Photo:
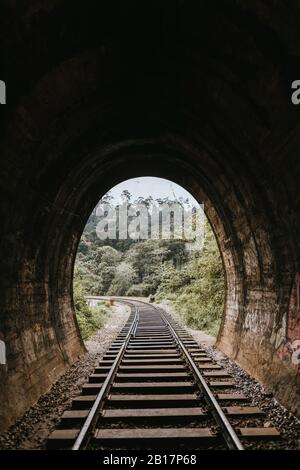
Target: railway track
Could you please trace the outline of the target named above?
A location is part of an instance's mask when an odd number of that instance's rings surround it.
[[[236,391],[232,378],[222,367],[215,363],[184,329],[180,326],[163,310],[151,304],[135,301],[125,301],[131,306],[131,313],[127,322],[95,369],[88,382],[83,386],[81,395],[73,400],[71,410],[65,411],[58,428],[48,437],[47,448],[96,449],[228,449],[243,450],[250,440],[274,440],[281,437],[276,428],[263,426],[264,416],[261,410],[249,404],[247,397]]]

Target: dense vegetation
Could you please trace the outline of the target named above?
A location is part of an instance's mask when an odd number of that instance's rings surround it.
[[[217,333],[223,308],[224,290],[224,282],[222,265],[218,248],[213,234],[209,225],[206,220],[204,247],[199,251],[193,249],[192,242],[172,239],[164,240],[101,240],[97,237],[96,228],[99,219],[94,211],[90,217],[86,226],[79,245],[75,267],[74,285],[75,289],[75,303],[80,326],[84,331],[85,336],[94,331],[103,320],[103,313],[95,316],[86,305],[84,298],[84,294],[97,295],[119,295],[149,297],[157,302],[162,301],[171,303],[189,326],[201,329],[213,334]]]
[[[85,296],[86,294],[81,284],[80,280],[75,278],[73,286],[74,294],[74,304],[79,328],[83,339],[86,339],[90,336],[97,330],[103,327],[106,321],[110,315],[110,307],[108,303],[104,301],[98,303],[97,307],[90,307],[87,302]]]
[[[203,248],[200,252],[192,254],[181,270],[177,270],[174,266],[169,267],[164,273],[156,295],[157,300],[169,300],[174,305],[175,310],[179,312],[188,326],[205,331],[213,335],[217,335],[223,310],[224,294],[224,280],[223,269],[218,248],[213,234],[207,223],[205,244]]]

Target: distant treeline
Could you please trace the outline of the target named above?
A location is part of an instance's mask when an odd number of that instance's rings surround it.
[[[182,240],[169,239],[165,240],[146,240],[136,241],[131,239],[121,240],[101,240],[97,237],[96,228],[99,219],[94,210],[87,223],[79,245],[75,266],[74,287],[75,304],[80,292],[82,302],[82,294],[150,297],[157,302],[162,301],[169,301],[182,316],[187,325],[204,330],[212,334],[216,334],[218,329],[223,309],[224,295],[224,280],[222,264],[218,248],[212,231],[207,221],[205,223],[205,236],[204,247],[200,250],[196,250],[193,242]],[[131,196],[127,191],[124,196],[130,204]],[[182,204],[187,204],[188,200],[183,200]],[[166,199],[162,202],[175,202]],[[144,199],[140,198],[137,202],[141,203]],[[80,309],[76,308],[79,315]]]

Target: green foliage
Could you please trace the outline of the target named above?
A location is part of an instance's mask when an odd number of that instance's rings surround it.
[[[145,283],[141,283],[139,284],[135,284],[130,287],[127,291],[126,294],[127,296],[138,297],[147,297],[152,288],[153,287],[149,284]]]
[[[133,266],[129,263],[123,260],[116,268],[114,278],[110,286],[108,293],[110,295],[118,295],[122,296],[127,294],[128,289],[135,283],[137,279],[137,275],[135,270]]]
[[[217,333],[223,311],[224,293],[224,278],[222,264],[218,248],[213,233],[207,221],[206,224],[206,235],[204,247],[199,251],[193,250],[193,243],[182,240],[148,240],[136,241],[131,239],[102,241],[98,239],[96,233],[97,218],[94,210],[84,231],[78,250],[75,268],[75,280],[79,281],[77,287],[75,281],[75,299],[79,325],[86,335],[96,324],[100,324],[104,312],[90,314],[88,306],[84,305],[84,293],[95,295],[121,295],[149,297],[153,301],[169,300],[180,314],[187,325],[204,330],[212,334]],[[131,195],[125,191],[122,197],[130,203]],[[150,198],[139,202],[151,203]]]
[[[100,328],[103,327],[110,314],[110,309],[106,302],[99,302],[97,307],[89,307],[86,300],[85,295],[85,291],[81,283],[80,279],[75,277],[73,285],[74,293],[74,302],[75,310],[79,328],[83,339],[87,338]]]
[[[222,263],[218,247],[211,229],[207,221],[205,233],[206,234],[204,246],[200,252],[192,254],[189,260],[182,270],[177,271],[173,268],[168,267],[163,275],[161,284],[158,290],[156,298],[158,300],[168,299],[182,316],[185,323],[190,327],[203,330],[213,335],[217,334],[223,312],[224,304],[224,277]]]

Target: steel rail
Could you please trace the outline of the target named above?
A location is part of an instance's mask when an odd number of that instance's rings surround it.
[[[135,316],[133,320],[132,324],[122,345],[102,386],[90,411],[87,417],[73,446],[72,445],[72,450],[79,450],[83,448],[88,442],[89,438],[99,416],[99,412],[101,411],[101,406],[105,397],[114,378],[126,348],[133,332],[136,328],[138,323],[138,307],[134,304],[135,310]]]
[[[136,311],[136,316],[137,316],[134,328],[133,327],[132,335],[134,339],[136,336],[137,329],[139,322],[139,314],[137,312],[137,308],[135,305]]]
[[[180,348],[183,352],[191,367],[193,372],[197,379],[197,383],[200,389],[204,394],[205,399],[207,403],[212,409],[212,413],[217,423],[222,429],[223,435],[229,449],[234,450],[245,450],[238,436],[228,420],[222,409],[217,401],[199,370],[192,357],[184,345],[182,341],[178,335],[176,331],[160,309],[154,306],[154,307],[158,309],[163,319],[169,328],[175,340]]]

